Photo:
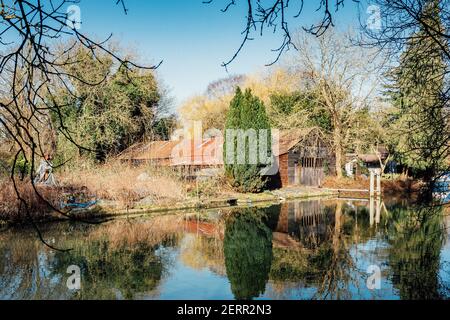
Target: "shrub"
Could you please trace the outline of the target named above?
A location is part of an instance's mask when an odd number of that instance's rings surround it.
[[[0,182],[0,220],[6,221],[12,223],[30,222],[30,218],[36,221],[49,217],[52,210],[48,203],[56,207],[63,197],[62,189],[58,188],[53,188],[37,187],[37,190],[44,200],[35,192],[29,180],[19,181],[17,183],[17,189],[20,195],[27,203],[29,216],[28,217],[26,208],[18,198],[12,182],[9,180],[5,180]]]

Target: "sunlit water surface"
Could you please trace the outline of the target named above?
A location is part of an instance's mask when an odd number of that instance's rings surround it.
[[[39,241],[33,229],[9,230],[0,233],[0,299],[445,299],[450,297],[450,245],[445,208],[418,209],[393,201],[376,202],[371,205],[367,202],[322,199],[273,205],[265,208],[253,208],[204,211],[148,218],[125,218],[94,226],[77,223],[48,224],[40,227],[47,241],[58,248],[71,249],[67,252],[50,250]],[[73,290],[77,283],[68,271],[72,265],[80,269],[80,290]]]

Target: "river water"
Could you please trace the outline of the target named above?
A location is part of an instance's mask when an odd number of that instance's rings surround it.
[[[53,246],[70,251],[65,252],[52,250],[42,244],[33,229],[8,230],[0,232],[0,299],[445,299],[450,297],[450,245],[445,208],[417,208],[398,201],[369,202],[346,200],[322,199],[306,201],[290,202],[258,208],[237,208],[180,213],[155,217],[134,217],[123,218],[97,225],[78,223],[56,223],[39,226],[44,238]]]

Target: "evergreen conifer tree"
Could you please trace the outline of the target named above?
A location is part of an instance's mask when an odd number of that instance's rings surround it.
[[[424,7],[422,18],[432,28],[427,30],[423,27],[411,36],[407,47],[401,56],[399,66],[391,70],[390,74],[393,80],[390,92],[395,108],[394,116],[395,122],[393,127],[396,131],[395,146],[401,162],[413,170],[415,175],[423,179],[431,189],[434,179],[445,166],[445,160],[448,155],[446,144],[448,140],[448,129],[444,112],[445,103],[442,98],[442,94],[445,84],[446,64],[438,43],[431,38],[434,36],[439,37],[439,33],[444,30],[439,16],[440,10],[438,0],[429,0]],[[441,43],[445,43],[444,38]]]
[[[261,175],[263,169],[269,164],[267,159],[270,159],[271,153],[271,129],[264,105],[260,99],[252,95],[251,90],[247,89],[244,94],[241,89],[237,88],[236,93],[230,104],[230,109],[228,113],[225,128],[224,155],[225,167],[226,173],[232,182],[233,187],[238,191],[243,192],[260,192],[265,188],[267,179]],[[257,138],[256,144],[250,140]],[[256,159],[256,161],[251,161],[251,159]],[[245,162],[239,160],[245,159]]]

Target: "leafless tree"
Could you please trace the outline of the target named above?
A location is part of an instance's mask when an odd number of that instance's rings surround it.
[[[103,41],[96,41],[80,31],[74,21],[68,21],[67,5],[79,3],[79,0],[37,0],[33,1],[23,0],[0,0],[0,43],[3,47],[0,56],[0,72],[2,89],[0,100],[0,128],[14,144],[15,155],[11,173],[11,179],[21,204],[21,209],[26,212],[30,222],[34,224],[27,202],[17,189],[17,176],[14,174],[19,157],[25,159],[25,163],[34,168],[37,157],[43,156],[47,151],[44,146],[47,138],[43,136],[43,130],[50,122],[50,115],[54,118],[51,122],[55,125],[54,129],[82,150],[84,146],[78,145],[65,125],[61,111],[64,105],[59,104],[53,89],[55,84],[63,88],[67,94],[75,95],[69,81],[77,80],[93,86],[100,84],[87,82],[82,75],[70,73],[68,66],[79,63],[72,52],[77,45],[87,48],[95,58],[97,52],[107,53],[118,65],[155,69],[158,65],[148,67],[138,66],[133,62],[119,56],[107,46],[110,37]],[[73,39],[73,46],[60,53],[55,43],[61,39]],[[28,177],[35,191],[39,196],[39,192],[33,182],[33,169]],[[116,4],[121,5],[126,15],[127,10],[123,0],[115,0]],[[36,227],[41,240],[45,242],[38,228]],[[52,208],[62,214],[57,208]]]
[[[223,78],[213,82],[209,84],[206,91],[206,95],[210,98],[218,98],[222,97],[226,95],[233,94],[237,87],[242,85],[246,79],[244,75],[230,75],[229,77]]]
[[[315,93],[315,102],[320,109],[330,115],[333,129],[331,134],[336,158],[336,172],[338,177],[342,177],[342,170],[345,160],[344,155],[347,148],[353,145],[355,141],[352,137],[353,132],[359,130],[356,126],[360,111],[367,107],[373,99],[379,84],[379,78],[378,71],[381,64],[374,59],[375,54],[373,50],[366,50],[353,46],[349,40],[350,34],[339,34],[333,30],[329,30],[319,38],[304,32],[300,33],[296,39],[299,54],[293,55],[294,63],[303,75],[309,75],[308,80]]]
[[[290,19],[299,19],[304,11],[304,0],[272,0],[268,1],[252,0],[225,0],[222,12],[226,13],[234,6],[243,2],[246,7],[246,21],[244,29],[242,32],[243,38],[241,44],[235,52],[232,58],[222,64],[223,67],[228,67],[237,57],[244,48],[247,42],[253,40],[254,34],[258,34],[262,36],[266,29],[274,33],[281,30],[282,36],[282,40],[279,47],[272,50],[277,54],[275,58],[268,66],[275,64],[280,59],[281,55],[292,47],[297,48],[291,35],[291,31],[289,27]],[[328,28],[334,26],[334,13],[343,8],[345,0],[317,0],[317,10],[322,16],[320,22],[307,27],[303,25],[303,29],[317,36],[323,35]],[[204,3],[211,3],[218,0],[205,0]],[[360,2],[353,0],[346,0],[355,3]]]

